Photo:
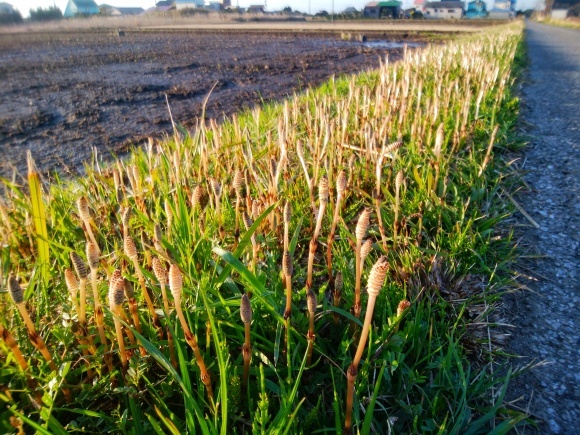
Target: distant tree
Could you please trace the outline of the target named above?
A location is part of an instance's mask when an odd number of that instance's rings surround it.
[[[291,7],[290,6],[286,6],[288,7],[283,8],[282,12],[285,13],[292,14],[292,12],[293,12]]]
[[[18,10],[16,10],[10,13],[0,13],[0,25],[13,24],[19,24],[23,22],[23,18]]]
[[[32,9],[30,11],[30,21],[52,21],[59,20],[63,18],[63,14],[60,8],[52,6],[46,9],[39,7],[36,10]]]
[[[327,11],[323,10],[322,10],[315,14],[315,17],[323,17],[325,18],[330,16],[330,15]]]

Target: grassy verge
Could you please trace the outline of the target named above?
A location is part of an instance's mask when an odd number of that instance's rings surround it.
[[[548,19],[538,20],[538,22],[555,26],[574,29],[580,29],[580,19],[576,18],[560,19],[552,19]]]
[[[504,409],[503,397],[510,375],[494,376],[493,361],[503,341],[496,329],[495,305],[509,280],[513,249],[510,233],[496,226],[512,212],[503,192],[509,188],[510,170],[498,155],[518,145],[511,134],[519,102],[510,92],[522,35],[521,24],[515,23],[450,43],[408,53],[403,61],[369,73],[338,79],[285,102],[242,113],[222,125],[201,123],[191,135],[176,126],[173,139],[148,145],[110,167],[91,166],[84,178],[40,184],[31,164],[30,189],[4,180],[6,193],[0,209],[2,282],[10,291],[1,294],[0,319],[2,430],[21,425],[44,434],[80,430],[169,433],[340,433],[346,425],[362,433],[503,433],[523,418]],[[53,362],[39,358],[38,337],[42,338]],[[29,312],[37,335],[31,334],[20,313]]]

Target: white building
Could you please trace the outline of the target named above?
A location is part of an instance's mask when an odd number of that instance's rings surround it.
[[[190,8],[202,8],[206,5],[204,0],[175,0],[175,5],[177,10],[185,9]]]
[[[460,19],[462,18],[465,5],[462,1],[442,1],[440,2],[429,2],[425,4],[425,18],[430,19]]]

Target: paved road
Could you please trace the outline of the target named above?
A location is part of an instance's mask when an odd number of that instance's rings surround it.
[[[541,422],[539,433],[580,434],[580,174],[580,31],[529,23],[526,32],[529,54],[530,66],[523,97],[524,107],[523,115],[531,141],[525,155],[524,170],[529,171],[524,178],[532,189],[520,195],[523,207],[539,224],[541,228],[528,227],[522,245],[531,246],[530,255],[534,250],[547,257],[532,265],[528,273],[535,278],[526,283],[532,291],[517,296],[513,307],[515,316],[514,324],[518,327],[511,344],[512,351],[525,357],[519,364],[534,360],[548,362],[517,379],[510,395],[511,399],[523,395],[526,399],[518,405],[529,409]]]

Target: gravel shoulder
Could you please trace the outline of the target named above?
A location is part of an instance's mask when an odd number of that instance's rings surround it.
[[[580,235],[579,231],[580,201],[580,119],[578,112],[580,97],[580,31],[528,23],[526,33],[530,65],[523,95],[523,119],[530,142],[523,161],[524,179],[530,189],[521,191],[518,199],[523,207],[539,225],[537,229],[522,218],[521,223],[526,225],[521,246],[527,248],[523,273],[528,290],[516,295],[510,302],[515,330],[512,335],[510,352],[521,356],[516,365],[522,367],[530,363],[539,363],[536,367],[515,379],[509,397],[511,401],[520,398],[516,405],[526,410],[539,421],[539,428],[525,427],[519,432],[532,433],[578,434],[580,421],[580,276]]]

